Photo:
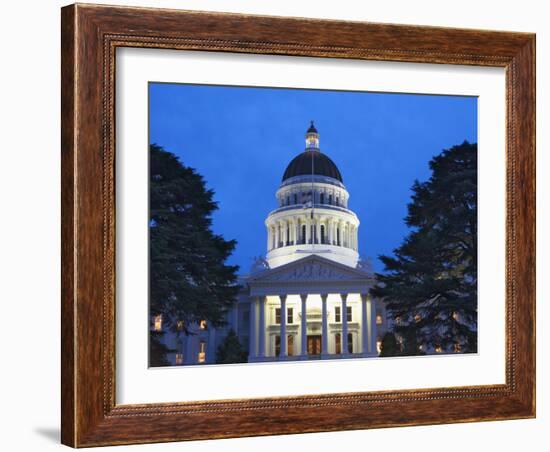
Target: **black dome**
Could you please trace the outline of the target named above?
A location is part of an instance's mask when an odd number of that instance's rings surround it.
[[[339,170],[332,160],[329,157],[317,150],[310,150],[301,153],[292,160],[287,167],[284,173],[282,181],[284,181],[292,177],[298,176],[311,175],[312,173],[312,158],[313,160],[313,174],[329,177],[336,179],[343,183],[343,179]]]

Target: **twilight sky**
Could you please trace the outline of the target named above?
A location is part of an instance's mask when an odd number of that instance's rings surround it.
[[[477,98],[470,97],[239,87],[149,83],[150,141],[179,156],[181,162],[196,169],[205,178],[208,187],[214,190],[219,209],[213,216],[213,230],[228,239],[236,239],[238,244],[228,263],[240,265],[240,274],[248,273],[254,256],[266,255],[266,231],[264,220],[276,206],[275,194],[285,169],[293,157],[304,150],[304,134],[313,119],[320,134],[320,148],[338,165],[350,197],[349,206],[359,217],[359,254],[372,259],[376,271],[382,271],[383,267],[377,257],[381,254],[391,254],[408,232],[404,222],[414,180],[426,181],[430,175],[428,161],[443,150],[464,141],[477,142]]]

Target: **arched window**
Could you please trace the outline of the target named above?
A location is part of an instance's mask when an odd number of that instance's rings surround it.
[[[290,205],[290,196],[287,196],[286,201],[286,205]]]
[[[324,193],[321,193],[320,195],[320,199],[319,203],[322,204],[324,204]]]
[[[321,232],[320,242],[321,244],[325,244],[326,243],[325,238],[325,226],[323,225],[321,225],[320,230],[321,228],[320,234]]]
[[[294,199],[294,203],[295,205],[298,204],[298,198],[297,194],[294,194],[293,197]]]
[[[331,205],[332,205],[332,194],[329,194],[328,197],[328,204]]]
[[[335,205],[338,206],[339,204],[339,199],[337,196],[335,199]]]

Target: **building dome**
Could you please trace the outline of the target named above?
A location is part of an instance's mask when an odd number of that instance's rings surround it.
[[[307,150],[301,153],[290,162],[285,171],[282,180],[283,182],[291,177],[313,175],[311,174],[334,178],[343,183],[343,179],[339,170],[333,161],[327,156],[318,150],[314,149],[312,150]]]
[[[348,206],[349,194],[344,185],[340,171],[332,160],[319,150],[319,133],[312,122],[305,135],[305,150],[293,159],[285,170],[281,184],[276,192],[277,208],[269,213],[265,222],[267,229],[267,253],[266,258],[269,268],[275,268],[310,255],[318,255],[355,269],[358,261],[358,234],[359,220],[354,212]]]

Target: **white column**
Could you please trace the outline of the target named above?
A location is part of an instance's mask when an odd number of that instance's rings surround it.
[[[266,298],[267,297],[263,296],[259,298],[259,324],[258,328],[259,340],[258,342],[259,346],[258,356],[262,359],[265,355],[265,310]]]
[[[321,294],[322,306],[322,355],[328,355],[328,325],[327,306],[327,302],[328,294]]]
[[[300,294],[301,302],[301,356],[307,356],[307,294]]]
[[[348,339],[347,335],[348,335],[347,312],[347,302],[348,294],[341,294],[342,306],[341,310],[342,330],[342,354],[344,355],[348,354]]]
[[[271,249],[271,228],[269,225],[267,228],[267,250],[270,251]]]
[[[376,302],[372,299],[370,295],[367,295],[367,310],[369,318],[370,332],[369,344],[370,346],[369,351],[374,355],[378,355],[377,348],[377,336],[376,313]]]
[[[250,305],[250,312],[249,347],[249,360],[255,358],[257,355],[257,341],[256,334],[257,330],[256,326],[257,318],[256,313],[256,309],[258,300],[257,296],[251,300]]]
[[[366,293],[361,293],[362,318],[361,334],[362,344],[361,350],[363,354],[371,352],[370,347],[370,341],[369,339],[371,335],[371,327],[369,315],[370,306],[367,306],[368,301],[368,297]]]
[[[295,220],[295,236],[294,245],[297,245],[299,241],[300,225],[299,219],[297,217]]]
[[[316,235],[317,243],[321,243],[320,225],[320,218],[318,215],[315,219],[316,227]]]
[[[280,297],[281,307],[280,305],[281,312],[280,335],[280,358],[283,358],[287,356],[287,333],[286,328],[287,314],[286,303],[287,295],[281,295]]]

